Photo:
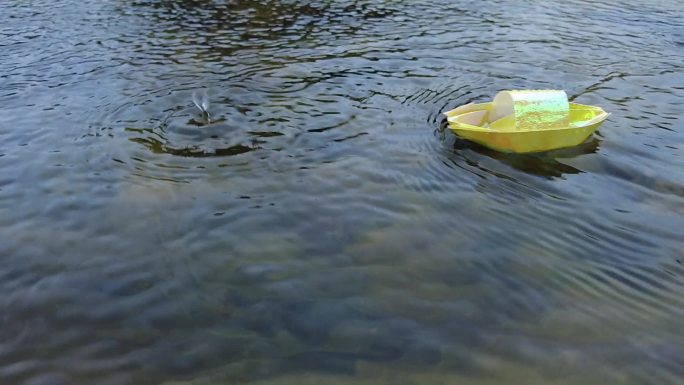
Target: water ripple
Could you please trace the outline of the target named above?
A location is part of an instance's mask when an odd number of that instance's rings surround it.
[[[675,383],[682,378],[684,273],[681,230],[684,195],[682,8],[680,2],[494,1],[486,6],[474,2],[318,0],[269,1],[135,1],[78,3],[62,0],[0,3],[0,144],[0,382],[14,384],[373,383],[589,383],[654,384]],[[443,113],[461,104],[487,100],[500,89],[560,88],[577,102],[601,106],[613,114],[594,137],[576,148],[529,155],[502,154],[458,138],[448,130]],[[206,118],[193,106],[192,93],[205,88],[211,103]]]

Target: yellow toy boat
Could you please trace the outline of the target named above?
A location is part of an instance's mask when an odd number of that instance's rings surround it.
[[[532,91],[501,91],[491,103],[468,104],[445,113],[450,129],[460,137],[502,152],[525,153],[546,151],[579,145],[592,135],[610,114],[599,107],[573,103],[569,103],[565,91],[549,90],[536,90]]]

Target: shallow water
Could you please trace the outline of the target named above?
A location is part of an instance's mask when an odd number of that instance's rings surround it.
[[[88,2],[60,1],[7,1],[0,3],[0,330],[0,383],[5,384],[629,384],[676,384],[684,379],[684,124],[684,6],[678,1],[521,1],[490,2],[450,1],[128,1]],[[613,114],[594,137],[579,147],[536,155],[503,155],[460,140],[446,130],[442,112],[467,102],[487,100],[500,89],[563,88],[579,103],[598,105]],[[192,93],[205,88],[211,102],[209,122],[193,106]]]

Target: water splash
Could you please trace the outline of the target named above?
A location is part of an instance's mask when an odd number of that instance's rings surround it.
[[[208,123],[211,119],[208,111],[210,104],[208,95],[206,89],[200,89],[193,92],[192,96],[192,100],[194,104],[200,111],[204,120]]]

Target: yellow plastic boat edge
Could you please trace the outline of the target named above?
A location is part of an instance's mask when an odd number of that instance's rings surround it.
[[[592,135],[602,122],[587,126],[573,129],[551,130],[539,131],[497,132],[490,131],[488,132],[480,131],[452,129],[461,137],[502,152],[527,153],[547,151],[579,145]]]
[[[466,113],[476,111],[484,110],[491,111],[491,102],[487,103],[472,103],[464,105],[452,110],[448,111],[444,113],[447,117],[447,118]]]
[[[510,132],[496,131],[482,127],[474,126],[456,122],[452,119],[448,119],[451,130],[461,137],[502,152],[526,153],[546,151],[579,145],[592,135],[609,115],[599,107],[570,103],[571,120],[575,120],[569,127],[548,130],[508,131]],[[451,118],[464,113],[485,109],[490,111],[491,103],[465,105],[444,114]],[[588,120],[581,119],[579,122],[572,117],[582,115],[582,111],[586,111],[585,115],[590,114],[594,116]]]

